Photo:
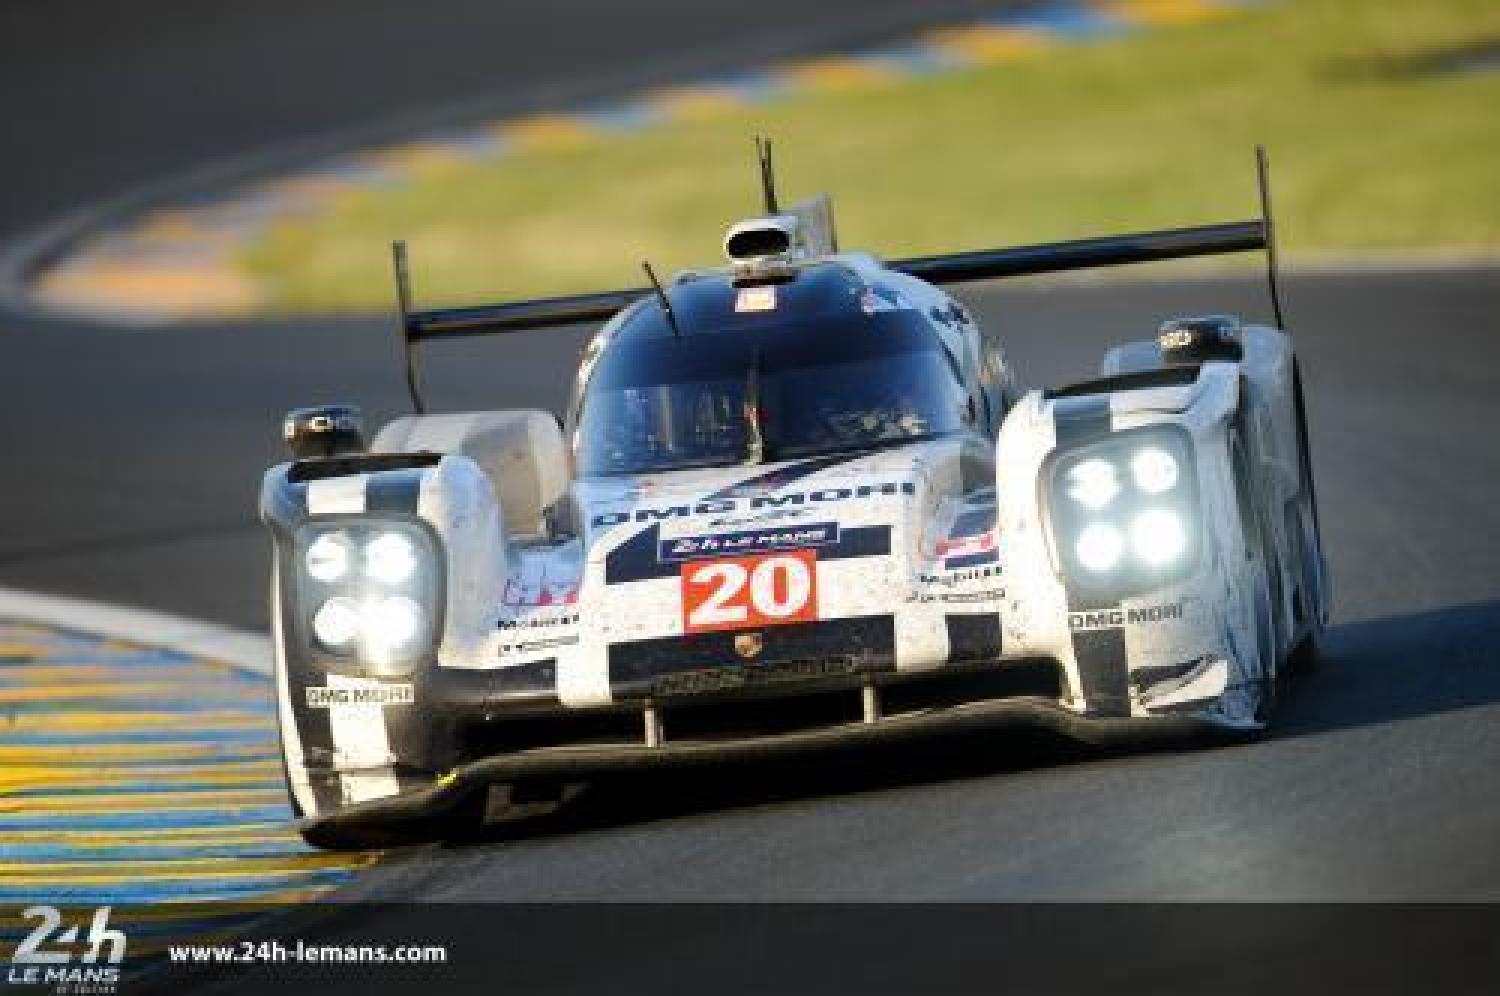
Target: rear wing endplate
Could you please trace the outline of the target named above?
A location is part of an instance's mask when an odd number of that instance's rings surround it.
[[[1267,157],[1263,146],[1256,146],[1256,168],[1261,210],[1260,218],[1227,223],[888,261],[888,267],[936,284],[955,283],[1220,254],[1265,250],[1272,310],[1278,327],[1285,329],[1279,291],[1278,266]],[[393,243],[393,259],[405,349],[407,382],[415,412],[425,412],[417,370],[417,347],[426,341],[606,322],[653,289],[646,287],[497,304],[417,311],[413,309],[406,245],[400,241]]]

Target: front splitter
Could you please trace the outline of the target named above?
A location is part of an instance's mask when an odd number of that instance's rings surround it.
[[[768,736],[731,739],[669,741],[656,745],[636,744],[577,745],[537,748],[484,758],[452,769],[424,789],[350,805],[303,823],[308,837],[328,847],[365,846],[388,833],[394,841],[431,820],[453,813],[480,791],[494,785],[528,781],[571,782],[653,771],[683,771],[788,760],[812,754],[829,755],[894,743],[1015,726],[1045,729],[1092,745],[1143,744],[1168,740],[1244,735],[1196,715],[1142,718],[1090,717],[1067,710],[1053,700],[1037,697],[1017,697],[960,704],[878,719]]]

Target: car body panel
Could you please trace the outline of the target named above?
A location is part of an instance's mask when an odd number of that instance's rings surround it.
[[[545,535],[507,535],[493,460],[483,465],[457,443],[438,452],[296,460],[268,471],[260,504],[276,548],[273,608],[284,753],[297,809],[313,821],[352,811],[391,815],[442,800],[475,780],[569,775],[777,754],[842,738],[863,743],[942,725],[1026,714],[1067,732],[1182,728],[1248,733],[1263,728],[1278,664],[1327,617],[1327,570],[1318,545],[1296,405],[1291,340],[1275,328],[1235,326],[1232,356],[1178,364],[1146,343],[1110,352],[1101,381],[1023,395],[999,341],[941,289],[856,253],[820,257],[806,265],[835,269],[865,312],[900,308],[920,317],[970,399],[968,428],[934,438],[898,439],[778,461],[577,478],[545,511]],[[302,548],[309,530],[402,523],[432,537],[431,647],[413,666],[391,668],[322,649],[310,635]],[[1076,512],[1059,497],[1060,467],[1087,450],[1120,462],[1147,441],[1177,440],[1188,545],[1168,572],[1086,578],[1075,565]],[[636,332],[647,297],[611,318],[583,351],[563,432],[578,453],[582,406],[603,358]],[[673,732],[709,705],[742,706],[757,718],[708,744]],[[784,731],[794,701],[819,701],[840,695],[854,715]],[[672,287],[721,288],[739,287],[734,271],[680,275]],[[950,689],[940,704],[908,708],[895,704],[908,688]],[[1015,677],[999,691],[952,691],[973,674]]]

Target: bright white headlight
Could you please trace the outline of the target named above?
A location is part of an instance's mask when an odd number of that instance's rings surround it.
[[[351,554],[351,544],[347,537],[340,533],[324,533],[311,543],[305,552],[305,563],[308,574],[316,580],[325,583],[337,582],[346,576],[350,568]]]
[[[1104,460],[1095,458],[1082,461],[1068,470],[1068,495],[1076,502],[1090,509],[1099,510],[1111,503],[1121,490],[1114,465]]]
[[[1163,565],[1175,559],[1185,551],[1187,540],[1186,533],[1180,516],[1171,510],[1157,509],[1141,513],[1131,526],[1131,542],[1136,553],[1142,560],[1154,565]]]
[[[364,547],[364,570],[370,577],[387,584],[400,584],[409,580],[418,568],[418,552],[414,543],[409,537],[397,532],[387,532],[377,536]]]
[[[1147,494],[1159,494],[1172,488],[1177,483],[1179,472],[1177,460],[1169,453],[1156,447],[1147,447],[1136,452],[1131,461],[1131,469],[1136,485]]]
[[[342,597],[336,597],[325,602],[318,608],[313,619],[314,632],[319,642],[325,646],[334,649],[346,647],[352,643],[360,631],[363,622],[361,610],[352,600]]]
[[[1124,537],[1118,529],[1111,525],[1096,523],[1085,527],[1078,536],[1075,546],[1075,552],[1079,561],[1089,570],[1099,573],[1109,572],[1117,565],[1124,551]]]
[[[363,613],[362,630],[365,646],[372,658],[378,661],[386,661],[408,649],[422,631],[425,619],[421,606],[411,598],[399,595],[377,599],[367,604]]]

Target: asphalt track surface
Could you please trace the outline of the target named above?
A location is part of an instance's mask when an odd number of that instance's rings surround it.
[[[1208,750],[1098,755],[1015,731],[855,765],[821,765],[600,789],[557,818],[479,843],[398,854],[350,890],[367,898],[534,899],[1500,898],[1500,695],[1499,448],[1500,376],[1495,335],[1500,273],[1478,270],[1292,277],[1285,298],[1303,357],[1328,552],[1338,588],[1325,666],[1293,691],[1274,739],[1254,745]],[[0,235],[10,238],[68,209],[207,162],[466,103],[523,109],[552,99],[846,41],[869,41],[917,16],[897,1],[805,10],[800,30],[789,32],[767,10],[802,10],[790,1],[704,10],[683,2],[594,6],[564,0],[533,9],[463,1],[418,10],[396,2],[210,6],[174,0],[149,6],[20,0],[0,6],[0,104],[13,136],[0,167]],[[279,457],[278,415],[290,406],[328,398],[359,401],[376,424],[404,407],[394,332],[387,320],[268,323],[136,333],[0,312],[1,583],[132,603],[251,627],[263,625],[266,554],[253,515],[260,471]],[[965,292],[986,320],[1007,329],[1021,374],[1036,385],[1089,374],[1107,343],[1148,333],[1162,316],[1213,309],[1265,314],[1263,290],[1252,278],[1092,287],[987,286]],[[433,350],[432,391],[449,406],[557,407],[583,334],[562,331]],[[584,7],[612,23],[585,31]]]

